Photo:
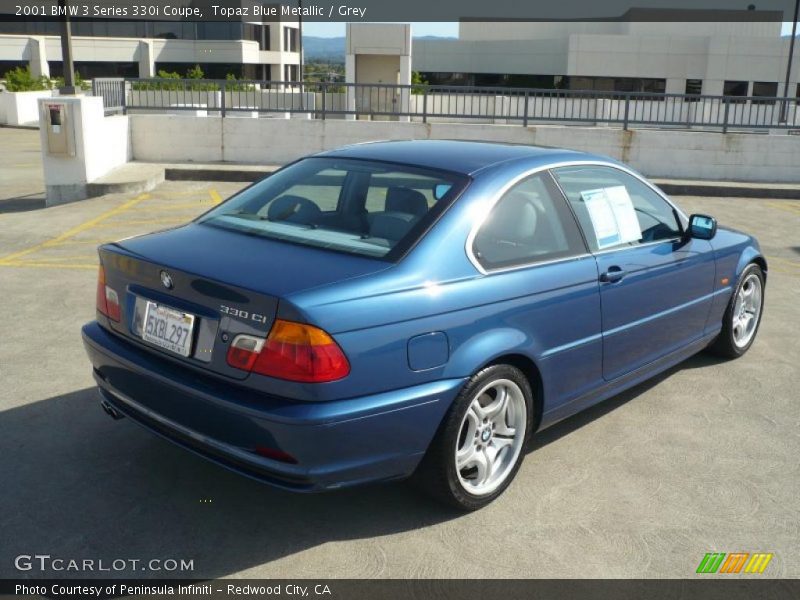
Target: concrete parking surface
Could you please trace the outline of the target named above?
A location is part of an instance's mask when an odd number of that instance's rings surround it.
[[[687,212],[708,212],[722,223],[759,235],[770,264],[765,314],[758,340],[745,358],[727,363],[702,353],[662,376],[537,435],[516,481],[499,500],[476,514],[460,515],[438,506],[402,482],[313,496],[291,495],[230,473],[161,440],[128,421],[113,422],[100,410],[78,328],[94,316],[97,243],[180,223],[233,193],[241,184],[167,182],[146,195],[104,197],[48,209],[24,201],[0,202],[0,478],[0,577],[102,576],[109,573],[15,571],[14,558],[21,554],[44,554],[66,559],[193,559],[194,571],[181,573],[123,570],[113,575],[215,577],[692,577],[705,552],[773,552],[765,577],[800,577],[800,427],[797,299],[800,288],[800,205],[799,201],[686,197],[677,199]]]

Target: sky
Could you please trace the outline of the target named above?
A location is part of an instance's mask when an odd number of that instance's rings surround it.
[[[412,22],[412,35],[416,37],[425,36],[458,37],[458,23],[454,22]],[[334,37],[345,37],[345,23],[305,22],[303,25],[304,35],[329,38]],[[791,22],[783,23],[782,34],[788,36],[791,32]]]

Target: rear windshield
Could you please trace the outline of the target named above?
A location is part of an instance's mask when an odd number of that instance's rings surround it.
[[[246,189],[199,219],[201,223],[231,229],[268,238],[355,254],[391,260],[397,259],[419,239],[453,199],[463,190],[468,180],[465,176],[386,163],[350,159],[308,158],[287,167]]]

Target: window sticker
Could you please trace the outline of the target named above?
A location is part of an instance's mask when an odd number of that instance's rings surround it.
[[[634,242],[640,240],[642,236],[640,225],[632,200],[629,195],[627,189],[623,186],[614,186],[616,187],[605,188],[606,194],[610,203],[619,227],[620,239],[621,243]]]
[[[589,214],[595,233],[599,249],[639,240],[642,234],[632,201],[624,185],[583,191],[581,195]]]

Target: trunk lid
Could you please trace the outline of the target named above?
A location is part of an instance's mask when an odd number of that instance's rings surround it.
[[[118,293],[121,310],[121,322],[108,321],[112,329],[138,345],[171,359],[236,379],[244,379],[249,373],[228,366],[226,356],[230,341],[239,333],[265,337],[275,320],[280,299],[301,291],[377,272],[391,266],[387,262],[271,240],[200,224],[193,223],[179,228],[120,241],[100,247],[100,259],[105,271],[106,283]],[[186,357],[143,338],[148,311],[156,313],[156,305],[172,313],[192,316]],[[168,276],[168,287],[162,279],[163,275]]]

